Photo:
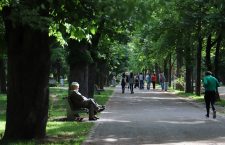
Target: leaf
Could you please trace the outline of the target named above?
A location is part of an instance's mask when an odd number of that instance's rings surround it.
[[[95,35],[97,30],[95,27],[92,27],[90,30],[91,34]]]

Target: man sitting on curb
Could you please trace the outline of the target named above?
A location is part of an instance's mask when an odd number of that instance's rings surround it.
[[[95,99],[84,97],[86,96],[81,95],[81,93],[79,91],[79,83],[75,82],[72,82],[71,85],[71,87],[68,99],[70,99],[72,107],[74,107],[71,109],[76,108],[87,108],[89,111],[89,120],[96,120],[100,118],[96,117],[97,112],[101,112],[101,111],[105,110],[105,106],[97,104],[94,100]]]

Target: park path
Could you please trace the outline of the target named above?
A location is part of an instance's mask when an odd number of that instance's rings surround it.
[[[152,144],[175,145],[225,145],[225,117],[220,114],[218,114],[216,119],[212,119],[212,114],[209,119],[205,118],[205,109],[203,104],[199,105],[179,97],[175,96],[168,92],[163,92],[159,90],[151,91],[135,89],[135,93],[131,94],[126,90],[125,94],[121,94],[121,90],[120,87],[116,87],[115,91],[107,105],[106,110],[101,114],[100,118],[95,125],[84,145],[145,145]]]

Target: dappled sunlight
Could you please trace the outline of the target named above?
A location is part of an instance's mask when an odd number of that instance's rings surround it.
[[[153,97],[149,98],[152,99],[155,100],[153,99],[158,100],[178,100],[178,98],[176,97]]]
[[[132,121],[127,120],[123,120],[109,119],[101,119],[101,118],[97,121],[100,122],[115,122],[124,123],[128,123]]]
[[[160,143],[160,145],[224,145],[225,143],[223,143],[223,141],[225,138],[225,137],[219,137],[214,139],[216,140],[214,141],[213,141],[209,139],[207,140],[208,139],[204,140],[188,141],[179,141],[181,142],[174,140],[169,140],[167,141],[172,143]],[[157,144],[139,144],[142,145],[159,145]]]
[[[204,124],[211,122],[217,122],[217,123],[221,122],[216,119],[207,118],[206,120],[206,118],[201,120],[197,120],[189,119],[190,120],[180,119],[181,120],[177,119],[176,121],[174,120],[168,120],[160,121],[162,120],[158,121],[154,121],[157,123],[161,123],[176,124],[181,124],[185,125],[185,124],[189,125]]]
[[[127,140],[131,140],[131,138],[106,138],[101,140],[104,140],[102,141],[109,142],[116,142],[120,140],[121,141]]]
[[[112,114],[114,112],[104,111],[102,112],[100,113],[102,114]]]
[[[162,123],[175,124],[185,124],[192,125],[199,124],[203,124],[207,122],[206,120],[202,120],[200,121],[156,121],[156,123]]]
[[[171,97],[163,97],[149,96],[134,96],[130,97],[129,95],[129,98],[136,99],[141,99],[143,101],[142,99],[146,99],[155,100],[179,100],[179,98],[170,96]],[[125,98],[124,96],[123,98]]]

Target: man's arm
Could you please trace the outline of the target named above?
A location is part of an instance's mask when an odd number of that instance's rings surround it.
[[[216,79],[216,82],[217,88],[220,87],[219,81]]]
[[[208,84],[207,78],[205,76],[203,79],[203,84],[204,88],[206,88]]]

